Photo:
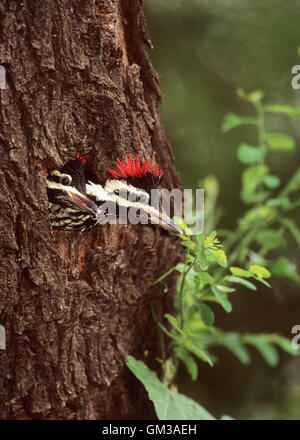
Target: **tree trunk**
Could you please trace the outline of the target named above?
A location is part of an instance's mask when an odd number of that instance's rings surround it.
[[[167,296],[160,286],[151,287],[151,282],[177,262],[180,251],[175,241],[159,227],[132,225],[100,225],[84,233],[50,230],[44,164],[59,167],[79,152],[92,155],[95,173],[101,176],[117,157],[123,158],[130,153],[155,160],[164,171],[163,186],[172,189],[180,184],[173,163],[173,157],[159,120],[157,108],[161,98],[157,77],[143,44],[151,45],[144,20],[141,0],[2,0],[0,6],[1,15],[0,40],[0,63],[6,69],[6,89],[1,91],[0,142],[1,159],[0,182],[1,214],[0,323],[6,330],[6,350],[0,350],[0,418],[5,419],[90,419],[154,417],[153,407],[147,402],[146,393],[124,364],[127,354],[133,354],[154,367],[156,356],[161,356],[156,329],[150,309],[151,300],[160,319],[170,305],[175,281],[171,280]]]

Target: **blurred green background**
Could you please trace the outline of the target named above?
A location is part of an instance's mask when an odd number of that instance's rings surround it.
[[[240,180],[243,167],[236,158],[237,147],[242,142],[256,145],[256,131],[251,127],[240,127],[225,134],[219,130],[224,114],[231,112],[247,116],[254,112],[251,106],[237,97],[236,90],[240,86],[247,92],[258,89],[265,91],[265,104],[284,104],[300,106],[300,92],[291,88],[292,66],[300,63],[300,59],[297,51],[300,44],[300,1],[295,0],[145,0],[145,13],[154,48],[150,55],[154,65],[161,77],[161,90],[166,95],[160,110],[167,137],[171,144],[175,155],[176,165],[185,188],[197,188],[200,180],[211,174],[216,175],[220,185],[219,206],[223,208],[223,215],[218,227],[234,229],[238,218],[246,210],[240,199]],[[205,364],[199,364],[200,372],[197,382],[193,383],[182,368],[179,372],[179,391],[197,400],[215,415],[228,414],[237,418],[279,419],[300,418],[300,359],[281,354],[281,361],[279,367],[272,369],[253,351],[250,366],[242,366],[229,352],[219,349],[217,353],[221,360],[213,369]],[[244,293],[233,298],[233,312],[228,315],[216,308],[216,325],[226,330],[233,330],[257,332],[277,332],[291,338],[291,328],[300,322],[300,285],[275,281],[272,291],[260,289],[254,294]],[[296,138],[297,150],[284,155],[273,153],[270,164],[274,173],[280,175],[284,183],[300,164],[300,119],[292,122],[283,116],[273,115],[267,119],[267,128],[271,131],[284,132]],[[295,262],[299,262],[299,252],[292,243],[288,254]]]

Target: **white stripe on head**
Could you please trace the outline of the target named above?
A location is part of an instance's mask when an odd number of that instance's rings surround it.
[[[77,195],[82,195],[80,196],[84,195],[73,186],[63,185],[60,183],[51,181],[47,179],[47,187],[51,189],[54,189],[68,191],[73,193]]]
[[[142,209],[146,206],[149,207],[150,196],[147,192],[129,185],[123,181],[119,181],[111,180],[106,183],[104,189],[101,185],[97,185],[90,181],[88,183],[86,186],[86,191],[87,195],[94,196],[98,202],[104,201],[115,202],[120,206],[129,207],[133,207],[138,209]],[[141,198],[142,200],[135,201],[130,198]],[[120,196],[118,192],[123,193],[124,197]]]
[[[93,196],[95,197],[97,201],[115,201],[115,199],[111,197],[109,197],[109,195],[100,184],[94,184],[93,182],[89,181],[88,182],[86,185],[86,194],[89,196]]]
[[[134,187],[134,186],[129,184],[124,180],[120,180],[110,179],[112,180],[108,180],[105,184],[105,190],[108,192],[124,191],[124,193],[127,192],[143,199],[144,200],[149,202],[150,197],[148,193],[144,190],[139,188]]]

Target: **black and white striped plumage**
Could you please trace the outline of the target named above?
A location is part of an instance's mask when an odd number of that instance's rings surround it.
[[[48,173],[47,180],[47,192],[49,203],[49,212],[50,222],[53,229],[74,230],[79,230],[83,231],[89,229],[97,224],[96,214],[98,209],[96,204],[86,194],[86,181],[85,177],[84,166],[81,159],[77,156],[75,159],[70,161],[60,169]]]

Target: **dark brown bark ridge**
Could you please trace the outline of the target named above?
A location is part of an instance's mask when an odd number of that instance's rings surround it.
[[[159,228],[115,225],[99,226],[83,234],[50,230],[44,171],[40,162],[45,161],[54,167],[59,167],[79,152],[93,155],[95,171],[100,177],[115,159],[131,153],[154,159],[164,171],[163,187],[173,188],[180,184],[174,167],[172,154],[159,119],[157,108],[161,98],[157,77],[143,44],[151,45],[144,19],[141,0],[5,0],[0,3],[0,64],[6,68],[7,86],[0,93],[0,143],[1,159],[0,182],[1,213],[0,218],[0,324],[5,327],[7,338],[6,350],[0,350],[0,418],[5,419],[56,419],[133,418],[154,417],[153,410],[139,384],[123,365],[126,354],[133,354],[153,365],[156,356],[160,356],[156,331],[149,304],[152,300],[160,319],[166,311],[174,285],[172,280],[168,295],[164,294],[160,286],[151,287],[151,282],[177,262],[179,252],[174,240]]]

